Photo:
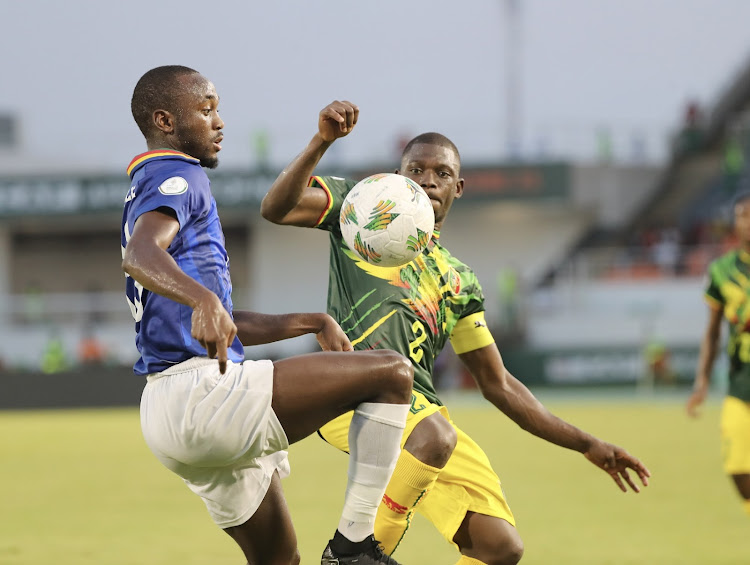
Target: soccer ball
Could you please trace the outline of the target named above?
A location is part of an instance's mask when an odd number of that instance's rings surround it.
[[[420,254],[431,239],[434,228],[434,213],[430,199],[417,183],[399,174],[376,174],[362,180],[353,187],[343,202],[340,215],[340,225],[344,242],[358,257],[371,264],[384,267],[399,266],[409,262]]]

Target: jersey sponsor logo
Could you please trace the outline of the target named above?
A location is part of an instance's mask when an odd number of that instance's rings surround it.
[[[487,327],[485,322],[480,320],[475,320],[474,322],[474,326],[475,328],[479,328],[483,327],[485,328]]]
[[[165,195],[177,195],[185,193],[188,188],[188,181],[182,177],[176,176],[164,181],[158,188],[161,193]]]

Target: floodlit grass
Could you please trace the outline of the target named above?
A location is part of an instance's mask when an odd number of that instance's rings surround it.
[[[463,398],[448,403],[455,421],[484,447],[500,476],[526,546],[523,564],[658,565],[750,564],[750,523],[719,463],[718,403],[710,403],[700,421],[688,421],[679,398],[668,400],[561,399],[550,397],[546,404],[561,417],[627,449],[642,459],[653,472],[652,484],[639,495],[621,493],[610,479],[579,455],[554,447],[521,431],[485,402]],[[211,523],[201,501],[153,458],[141,439],[137,409],[0,412],[0,565],[38,565],[45,562],[67,565],[199,564],[244,563],[234,543]],[[346,457],[313,436],[291,448],[292,475],[283,483],[298,533],[303,563],[316,563],[339,518],[346,472]],[[420,515],[396,557],[406,565],[451,565],[459,556]]]

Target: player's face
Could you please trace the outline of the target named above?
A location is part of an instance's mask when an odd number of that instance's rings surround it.
[[[744,246],[750,245],[750,199],[745,199],[736,204],[734,208],[734,221],[735,231],[740,242]]]
[[[223,138],[222,130],[225,125],[218,113],[219,98],[212,83],[199,74],[191,74],[182,77],[183,91],[179,97],[179,109],[175,118],[174,133],[175,148],[198,159],[203,167],[214,168],[218,165],[218,153],[221,149],[220,143]]]
[[[408,152],[402,156],[401,171],[396,171],[418,183],[425,191],[431,201],[435,215],[435,229],[439,231],[452,205],[454,199],[462,196],[464,181],[459,177],[460,169],[459,158],[452,149],[438,145],[430,144],[416,144],[410,148]]]

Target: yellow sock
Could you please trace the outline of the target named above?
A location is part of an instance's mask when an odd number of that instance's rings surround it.
[[[743,503],[744,507],[746,513],[750,516],[750,499],[745,499]]]
[[[456,564],[457,565],[487,565],[483,562],[478,560],[464,555],[462,555],[462,556]]]
[[[441,470],[423,463],[406,450],[402,450],[390,481],[379,507],[375,523],[375,537],[382,545],[385,553],[389,555],[393,553],[411,524],[414,509],[434,485]]]

